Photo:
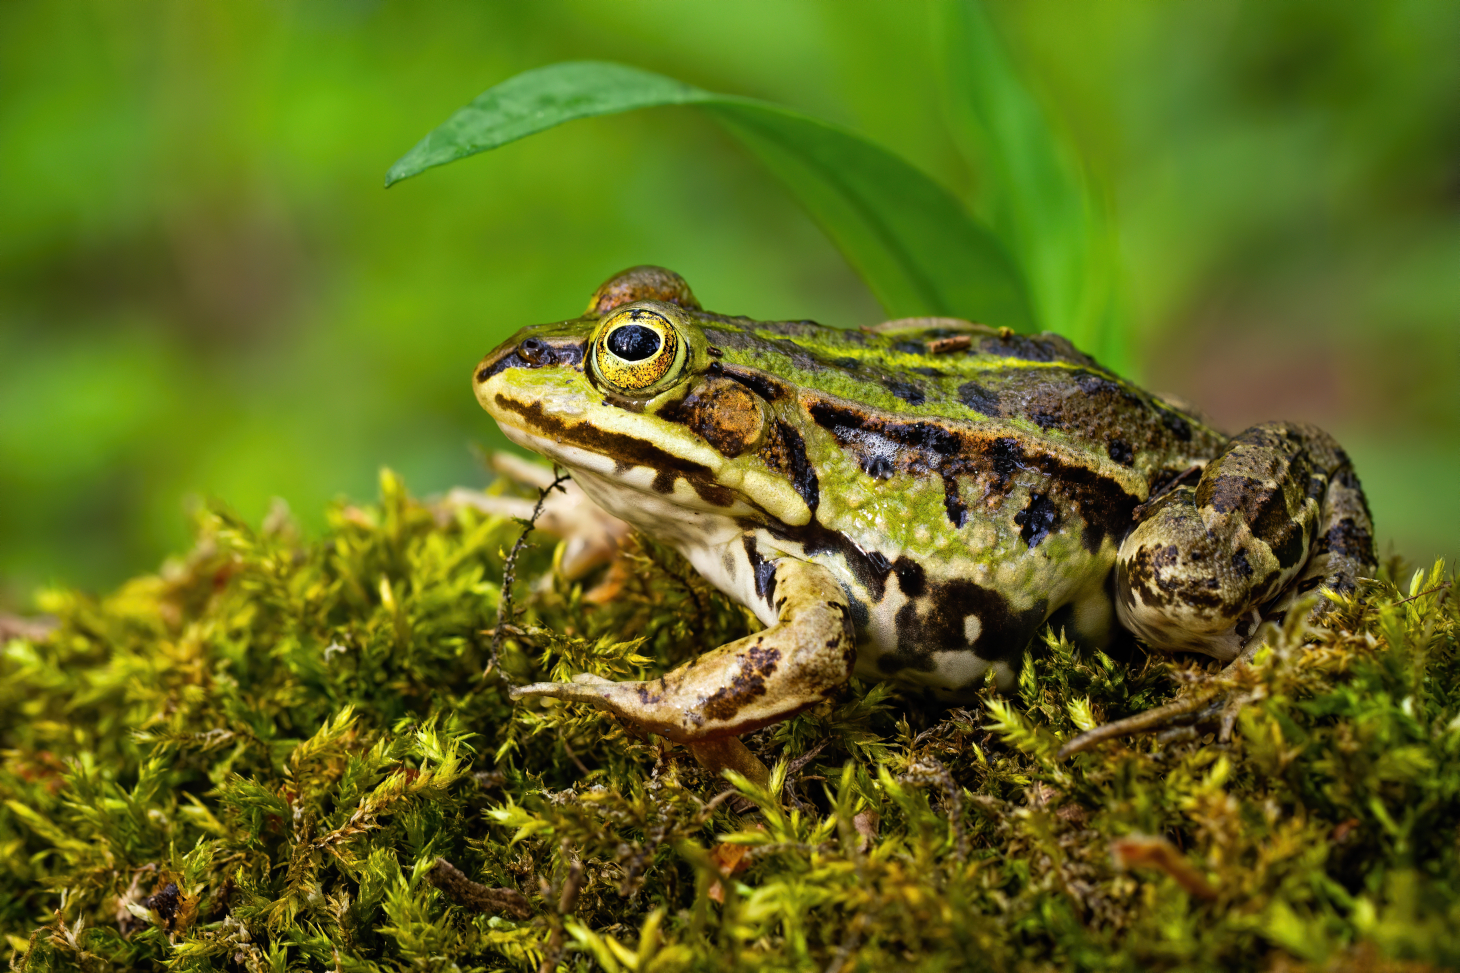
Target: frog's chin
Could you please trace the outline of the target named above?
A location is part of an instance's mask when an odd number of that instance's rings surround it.
[[[606,455],[504,423],[498,424],[512,442],[543,457],[573,474],[575,480],[602,507],[622,519],[635,523],[634,512],[643,509],[645,496],[672,501],[673,497],[661,497],[653,485],[658,475],[657,471],[649,467],[635,466]]]
[[[570,471],[583,471],[605,476],[615,476],[616,461],[611,458],[593,451],[565,443],[545,435],[538,434],[498,419],[498,425],[510,441],[530,451],[538,454]]]

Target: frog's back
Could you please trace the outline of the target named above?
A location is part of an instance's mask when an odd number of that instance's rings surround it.
[[[807,321],[771,322],[707,315],[701,319],[712,347],[720,348],[726,374],[759,383],[761,392],[776,396],[794,389],[809,406],[808,415],[824,428],[846,430],[854,421],[969,430],[976,444],[1011,435],[1025,450],[1076,451],[1091,470],[1121,476],[1121,469],[1157,485],[1215,454],[1226,439],[1179,404],[1160,398],[1106,370],[1057,334],[1026,335],[950,319],[926,318],[887,322],[872,329],[844,330]]]
[[[809,524],[765,523],[766,546],[778,545],[833,568],[854,595],[852,609],[864,637],[864,669],[949,689],[977,680],[991,662],[1010,661],[1051,614],[1066,606],[1108,605],[1104,584],[1135,508],[1157,488],[1215,454],[1224,439],[1190,414],[1118,378],[1056,335],[1024,335],[946,320],[892,322],[870,331],[844,331],[806,322],[764,322],[707,316],[701,320],[721,374],[742,383],[770,404],[782,431],[760,450],[767,465],[810,487],[802,491],[813,513]],[[1098,643],[1110,612],[1102,607],[1085,634]]]

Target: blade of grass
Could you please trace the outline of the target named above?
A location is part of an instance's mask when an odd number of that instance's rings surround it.
[[[763,162],[814,217],[893,317],[945,314],[1030,331],[1034,320],[1022,274],[993,233],[974,219],[949,192],[900,157],[854,133],[766,102],[706,91],[663,76],[608,62],[569,62],[522,73],[488,90],[429,134],[388,171],[386,186],[436,166],[497,147],[570,120],[654,106],[692,104],[706,109]]]
[[[1118,313],[1115,282],[1118,274],[1113,234],[1073,154],[1062,144],[1042,107],[1021,80],[1002,45],[983,5],[975,0],[950,0],[942,9],[945,54],[954,114],[982,179],[982,210],[1025,272],[1038,325],[1061,333],[1108,365],[1124,372],[1130,365],[1126,331]]]

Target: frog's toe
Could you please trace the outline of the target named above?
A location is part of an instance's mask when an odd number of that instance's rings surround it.
[[[512,687],[509,691],[509,696],[513,701],[534,696],[544,696],[579,702],[602,702],[608,697],[604,687],[625,685],[593,674],[584,672],[576,674],[570,682],[541,682],[518,687]]]

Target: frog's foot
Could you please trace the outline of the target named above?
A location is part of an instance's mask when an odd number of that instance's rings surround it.
[[[690,745],[697,755],[737,769],[738,752],[729,744],[705,746],[781,721],[824,700],[850,677],[855,660],[855,635],[845,592],[826,568],[789,557],[774,561],[774,578],[766,586],[778,610],[779,622],[766,630],[712,650],[655,680],[616,682],[583,673],[567,683],[540,683],[511,690],[511,697],[546,696],[596,705],[648,732]]]

